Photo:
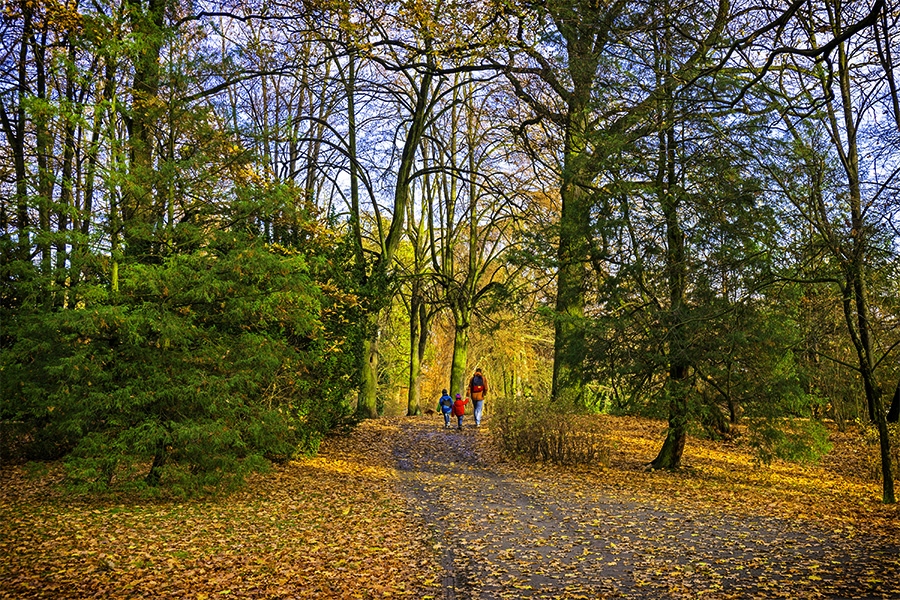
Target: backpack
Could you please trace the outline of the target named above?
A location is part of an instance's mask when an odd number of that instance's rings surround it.
[[[449,412],[449,410],[453,404],[453,399],[449,395],[441,396],[440,403],[443,412]]]
[[[472,377],[471,383],[471,391],[474,393],[482,392],[484,388],[484,380],[481,374],[477,373]]]

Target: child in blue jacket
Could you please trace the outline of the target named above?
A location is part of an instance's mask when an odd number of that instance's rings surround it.
[[[450,428],[450,417],[453,406],[453,398],[449,395],[447,389],[442,389],[442,395],[439,400],[439,408],[444,417],[445,424],[445,428]]]

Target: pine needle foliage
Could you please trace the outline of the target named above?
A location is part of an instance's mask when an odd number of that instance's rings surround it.
[[[118,295],[99,285],[84,291],[77,307],[51,310],[32,304],[31,310],[19,310],[4,326],[13,341],[2,353],[3,420],[11,434],[4,450],[30,459],[65,457],[69,483],[82,490],[103,491],[115,488],[181,495],[239,485],[246,473],[301,453],[315,452],[325,433],[350,422],[350,407],[344,402],[352,382],[353,295],[323,292],[321,280],[329,261],[265,243],[236,232],[220,232],[203,248],[165,258],[157,264],[135,264],[124,269]]]

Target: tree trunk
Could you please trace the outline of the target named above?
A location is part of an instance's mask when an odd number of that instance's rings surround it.
[[[674,396],[670,400],[667,436],[657,456],[649,465],[651,469],[675,469],[680,467],[681,461],[686,440],[686,420],[684,416],[687,412],[684,396],[671,388],[668,392]],[[666,386],[670,388],[675,386]]]
[[[669,372],[665,387],[669,400],[669,427],[666,439],[658,455],[651,463],[653,469],[679,469],[686,439],[688,414],[687,400],[691,390],[685,383],[688,373],[688,344],[685,330],[686,308],[685,296],[686,286],[685,237],[681,227],[678,211],[680,200],[675,168],[675,134],[671,125],[674,121],[674,103],[670,95],[665,101],[664,111],[660,111],[660,116],[667,127],[659,132],[659,167],[657,178],[659,199],[665,219],[667,240],[666,259],[666,274],[669,292],[669,310],[666,318]],[[663,59],[667,78],[671,71],[669,57]]]
[[[161,478],[161,471],[167,462],[168,454],[164,444],[158,444],[150,469],[145,477],[145,481],[149,486],[154,487],[159,485]]]
[[[23,37],[21,43],[19,62],[18,101],[14,142],[11,146],[14,152],[16,179],[17,214],[19,260],[29,260],[31,251],[30,245],[27,178],[25,150],[25,128],[26,124],[25,95],[28,89],[27,70],[27,60],[29,39],[32,35],[32,14],[28,3],[23,3]]]
[[[348,150],[350,162],[351,209],[350,223],[353,236],[354,262],[358,284],[363,287],[368,283],[363,247],[359,196],[356,133],[355,104],[355,56],[351,53],[348,65],[348,73],[345,82],[345,88],[347,92],[349,133],[348,134]],[[367,315],[366,338],[363,342],[360,354],[360,385],[357,406],[357,416],[361,418],[377,418],[377,387],[376,383],[377,355],[377,308]]]
[[[75,144],[75,124],[81,117],[79,108],[77,113],[64,115],[65,122],[64,131],[64,148],[62,166],[60,195],[58,217],[58,229],[59,234],[56,249],[56,285],[58,290],[63,291],[67,280],[71,282],[77,277],[77,271],[74,267],[70,273],[66,273],[66,266],[69,261],[69,256],[65,233],[69,227],[69,218],[75,213],[74,188],[73,174],[74,170]],[[75,97],[75,80],[74,65],[76,57],[74,44],[68,40],[68,60],[66,70],[66,98],[71,107],[75,107],[79,105]],[[61,292],[61,296],[57,301],[57,305],[62,305],[65,300]]]
[[[78,242],[76,253],[81,259],[89,254],[89,246],[87,242],[91,232],[95,181],[99,156],[99,142],[103,120],[104,110],[95,110],[93,119],[91,140],[87,150],[87,161],[83,201],[80,211],[80,231],[82,240]],[[114,89],[114,79],[116,72],[116,62],[110,57],[105,57],[103,88],[102,95],[99,102],[109,102],[113,99]]]
[[[860,374],[863,380],[870,417],[875,423],[879,433],[883,486],[883,503],[894,503],[895,499],[891,466],[890,441],[881,394],[875,379],[873,348],[868,295],[866,286],[865,265],[868,246],[868,227],[863,216],[859,171],[859,159],[850,84],[849,61],[842,43],[838,47],[839,82],[842,99],[844,124],[847,138],[847,150],[842,162],[847,175],[850,207],[851,243],[850,255],[846,259],[846,284],[844,302],[845,310],[852,334],[854,320],[856,327],[856,335],[851,335],[858,357]],[[855,319],[850,316],[851,310],[855,311]]]
[[[121,244],[122,223],[120,201],[120,189],[116,182],[117,177],[113,178],[106,177],[106,191],[109,202],[108,222],[110,239],[110,289],[116,294],[119,290],[119,279],[118,274],[119,264],[122,257]],[[119,109],[117,96],[113,95],[109,99],[109,106],[106,126],[107,130],[107,138],[110,144],[109,159],[111,171],[117,174],[123,173],[126,169],[124,157],[124,153],[116,134],[116,116]]]
[[[564,162],[560,194],[562,203],[559,227],[559,234],[556,315],[554,326],[554,356],[552,390],[552,399],[564,399],[577,403],[583,401],[585,384],[583,369],[585,354],[584,312],[587,274],[586,261],[589,247],[590,197],[586,190],[592,178],[585,168],[589,122],[590,81],[581,80],[576,87],[569,105],[569,120],[565,135]]]
[[[422,367],[427,347],[429,335],[428,331],[431,319],[425,304],[421,303],[419,306],[418,315],[411,316],[412,320],[418,319],[419,323],[418,328],[418,341],[413,349],[411,345],[411,352],[415,352],[415,359],[416,367],[414,372],[411,363],[409,407],[411,409],[414,403],[419,410],[414,413],[408,411],[408,414],[420,414],[421,410],[421,383]],[[415,371],[415,377],[411,376]]]
[[[432,213],[426,208],[433,205],[432,190],[429,176],[426,172],[423,176],[421,213],[418,217],[418,222],[414,229],[412,225],[416,222],[414,203],[409,204],[410,237],[414,250],[412,289],[410,301],[410,371],[407,415],[416,415],[421,413],[421,386],[422,368],[428,344],[430,322],[433,315],[429,310],[425,290],[425,268],[429,241],[433,239],[433,228]],[[428,145],[422,144],[422,163],[428,163]],[[431,251],[435,250],[432,244]]]
[[[458,393],[465,394],[466,383],[465,379],[468,354],[469,330],[470,325],[468,309],[464,306],[457,306],[453,311],[455,320],[454,339],[450,378],[450,392],[452,396]]]
[[[894,393],[890,408],[887,417],[887,422],[892,423],[897,423],[900,418],[900,380],[898,380],[898,384]]]
[[[424,325],[424,316],[420,316],[426,309],[420,291],[420,282],[417,278],[413,283],[413,288],[410,300],[410,317],[409,321],[410,331],[410,364],[408,388],[407,416],[415,416],[421,414],[420,397],[420,389],[422,365],[422,356],[419,351],[423,338],[428,335]]]
[[[357,416],[364,419],[373,419],[378,418],[377,399],[377,368],[378,364],[377,331],[376,334],[369,337],[363,341],[360,388],[357,409]],[[378,312],[368,314],[369,329],[377,327]]]
[[[433,70],[430,68],[425,70],[416,93],[416,103],[400,159],[395,188],[392,218],[387,237],[376,262],[370,282],[376,289],[371,290],[372,296],[382,300],[391,293],[390,269],[403,234],[405,215],[410,197],[410,188],[417,150],[426,126]],[[372,364],[377,365],[377,314],[381,307],[372,310],[375,314],[370,320],[371,339],[367,342],[362,364],[362,384],[358,405],[358,414],[363,417],[377,418],[375,375]],[[427,62],[432,63],[434,59],[429,53]],[[426,47],[430,47],[430,43],[426,43]]]
[[[26,95],[28,88],[28,55],[29,41],[32,35],[32,12],[28,3],[22,3],[22,27],[17,68],[17,105],[14,115],[7,114],[4,103],[0,102],[0,117],[9,147],[13,156],[15,183],[15,228],[17,239],[15,258],[24,261],[30,259],[30,239],[29,228],[27,172],[25,151]],[[2,260],[7,261],[5,253]]]
[[[151,251],[150,240],[155,222],[153,205],[154,175],[153,153],[155,140],[154,131],[159,109],[157,105],[160,82],[160,71],[159,64],[163,42],[163,29],[166,0],[147,0],[146,9],[142,0],[126,0],[129,16],[138,46],[135,60],[133,84],[133,99],[128,127],[130,147],[130,175],[122,196],[122,209],[125,245],[125,252],[130,256],[140,259],[146,259]]]
[[[365,275],[365,265],[360,218],[359,183],[359,169],[357,149],[355,107],[355,85],[356,69],[355,54],[351,52],[348,57],[347,74],[345,85],[347,100],[348,133],[347,140],[350,165],[349,175],[351,208],[349,218],[353,241],[354,263],[357,273],[357,279],[360,284],[364,283]]]
[[[39,229],[42,234],[38,243],[42,275],[50,277],[52,266],[51,246],[49,240],[51,231],[50,218],[53,188],[50,160],[52,141],[48,124],[48,116],[46,110],[40,110],[34,117],[37,162],[38,168],[38,207]],[[42,103],[46,102],[46,39],[47,33],[45,29],[40,42],[35,44],[34,50],[37,88],[37,97]],[[52,299],[52,294],[47,294],[46,298],[49,303]]]

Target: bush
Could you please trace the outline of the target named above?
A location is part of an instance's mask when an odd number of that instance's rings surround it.
[[[521,400],[497,399],[494,404],[494,413],[490,422],[494,438],[504,456],[532,461],[552,462],[567,465],[599,463],[607,464],[609,459],[608,445],[598,417],[585,414],[560,400],[552,404],[530,397]]]
[[[164,489],[180,494],[238,485],[246,473],[302,452],[315,452],[326,432],[349,423],[352,408],[345,400],[352,386],[353,346],[349,341],[353,297],[325,294],[314,278],[315,270],[301,253],[271,247],[246,236],[226,232],[215,235],[208,246],[188,254],[174,255],[157,264],[135,264],[123,269],[119,295],[97,285],[79,289],[80,302],[74,309],[45,308],[35,302],[32,309],[4,315],[4,332],[13,342],[3,349],[0,365],[0,386],[5,391],[0,418],[15,429],[14,448],[4,447],[4,455],[26,459],[65,457],[69,480],[76,488],[97,491],[124,487],[155,492]]]
[[[756,453],[756,459],[763,464],[769,464],[775,459],[805,462],[816,462],[831,450],[828,430],[822,423],[813,419],[781,419],[771,417],[763,419],[751,419],[748,428],[749,443]]]
[[[815,416],[821,412],[821,398],[804,390],[796,371],[796,362],[792,352],[787,352],[773,363],[767,375],[750,382],[746,389],[747,395],[741,405],[744,411],[743,416],[746,421],[749,443],[755,449],[759,463],[767,464],[776,459],[810,462],[816,462],[831,449],[828,430]]]

